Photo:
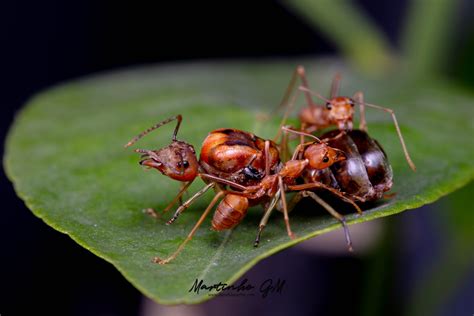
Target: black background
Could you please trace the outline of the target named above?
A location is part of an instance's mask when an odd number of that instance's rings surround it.
[[[4,139],[16,111],[35,93],[56,83],[99,71],[139,64],[197,59],[284,56],[336,53],[336,48],[322,35],[312,30],[297,17],[275,1],[222,2],[137,2],[121,3],[114,1],[17,1],[2,4],[1,15],[2,30],[1,61],[1,134]],[[140,310],[141,295],[109,264],[77,245],[67,236],[55,231],[33,215],[16,196],[10,183],[5,176],[0,178],[1,189],[0,238],[2,246],[0,256],[0,315],[18,315],[30,312],[42,315],[134,315]],[[279,312],[296,311],[300,314],[339,312],[350,314],[357,309],[358,295],[347,295],[343,305],[339,300],[341,293],[354,293],[360,281],[361,262],[354,258],[317,258],[289,250],[286,256],[293,256],[293,263],[304,273],[317,269],[324,275],[335,275],[331,283],[325,277],[314,281],[319,287],[306,293],[323,296],[326,301],[323,305],[311,304],[311,295],[302,297],[298,309],[279,307]],[[357,1],[389,37],[393,46],[397,46],[398,31],[406,10],[406,1],[394,1],[387,7],[381,0]],[[253,273],[259,269],[270,269],[284,277],[283,257],[279,255],[258,265]],[[287,297],[294,304],[298,303],[298,292]],[[417,216],[411,213],[401,216],[408,220]],[[335,288],[334,284],[347,284],[346,288]],[[399,311],[396,307],[391,310],[392,315]],[[267,313],[277,308],[268,306]],[[211,311],[219,312],[219,304]],[[347,271],[344,275],[337,274],[341,270]]]

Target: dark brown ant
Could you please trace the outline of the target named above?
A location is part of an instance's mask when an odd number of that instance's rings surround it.
[[[375,201],[383,198],[385,193],[391,189],[393,182],[393,173],[386,154],[382,147],[376,140],[371,138],[366,132],[359,130],[354,130],[347,132],[341,132],[337,130],[333,130],[322,135],[329,146],[342,150],[347,158],[343,161],[337,162],[325,169],[317,169],[308,167],[303,174],[304,184],[289,187],[290,190],[296,190],[318,188],[320,182],[344,193],[355,202],[362,202]],[[306,137],[315,137],[311,134],[287,128],[287,131]]]
[[[341,78],[340,74],[336,74],[331,85],[330,98],[328,99],[317,93],[309,89],[308,82],[305,73],[304,67],[300,65],[295,70],[286,91],[280,106],[287,106],[281,125],[284,126],[288,116],[292,109],[300,92],[304,92],[306,102],[308,106],[301,109],[299,116],[301,124],[301,130],[307,133],[311,133],[334,125],[341,131],[351,131],[353,127],[354,105],[359,104],[360,120],[359,129],[366,133],[368,129],[365,116],[365,106],[385,111],[391,115],[394,124],[407,162],[412,170],[416,171],[415,165],[410,157],[395,115],[394,110],[377,105],[368,103],[364,101],[364,96],[362,92],[356,92],[352,98],[342,96],[338,96]],[[302,84],[289,103],[287,103],[294,89],[298,76],[301,80]],[[316,105],[312,99],[313,95],[325,101],[325,105]],[[279,137],[280,131],[277,137]]]
[[[314,170],[318,172],[323,172],[333,165],[342,162],[346,160],[346,156],[343,151],[328,145],[329,139],[320,140],[316,136],[304,133],[309,137],[313,138],[315,141],[299,144],[296,148],[291,159],[285,163],[282,169],[276,174],[265,177],[259,185],[248,187],[241,193],[247,197],[252,199],[259,198],[264,195],[275,196],[273,203],[266,210],[259,225],[257,236],[254,246],[258,246],[261,234],[275,205],[276,200],[280,199],[288,234],[293,239],[293,234],[290,227],[288,214],[302,197],[310,197],[323,207],[334,217],[340,221],[344,229],[345,235],[349,250],[352,251],[352,244],[345,218],[317,195],[313,192],[307,190],[316,188],[326,190],[335,195],[342,200],[353,205],[359,214],[363,214],[360,208],[354,201],[360,201],[359,197],[340,191],[338,187],[333,187],[321,181],[314,179],[309,186],[301,185],[296,184],[296,180],[303,176],[310,170]],[[288,207],[285,196],[285,191],[298,191],[298,193],[290,202]],[[300,134],[303,133],[285,126],[281,128],[285,132]],[[336,139],[340,138],[342,134],[330,136]]]

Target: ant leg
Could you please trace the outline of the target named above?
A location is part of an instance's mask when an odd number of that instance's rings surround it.
[[[175,197],[168,205],[163,211],[163,213],[166,213],[179,199],[180,207],[183,203],[182,202],[182,196],[186,191],[193,181],[190,181],[186,183],[181,183],[181,188],[177,195]]]
[[[282,161],[286,162],[288,160],[289,152],[288,145],[289,141],[288,139],[288,135],[285,131],[282,135],[281,143],[280,144],[280,148],[282,155]]]
[[[353,100],[357,103],[359,104],[359,114],[360,116],[359,129],[365,132],[368,132],[367,122],[366,121],[365,110],[364,97],[363,92],[359,91],[353,95]]]
[[[228,180],[215,176],[209,174],[201,173],[198,175],[202,178],[211,180],[214,182],[215,182],[228,185],[235,188],[243,191],[247,189],[249,187],[244,186],[232,181]]]
[[[294,233],[291,230],[290,224],[289,221],[288,210],[287,205],[284,188],[283,181],[281,176],[278,177],[280,191],[281,193],[281,198],[284,216],[285,223],[288,235],[291,238],[289,239],[294,239],[295,237]]]
[[[347,228],[345,217],[339,213],[335,210],[327,203],[316,194],[314,192],[308,191],[302,191],[302,196],[305,197],[309,197],[316,201],[319,204],[325,209],[334,217],[341,222],[342,226],[344,230],[346,242],[348,246],[349,251],[353,251],[351,238],[350,235],[348,227]]]
[[[172,255],[165,259],[161,259],[158,257],[153,258],[153,262],[155,263],[162,264],[166,264],[170,262],[171,260],[175,259],[178,254],[182,251],[184,247],[192,238],[194,234],[209,213],[217,202],[224,194],[223,192],[218,192],[214,197],[193,228],[184,241],[180,244],[178,248]]]
[[[287,108],[281,122],[280,127],[285,125],[287,119],[292,110],[301,91],[299,88],[289,103],[288,101],[295,88],[298,77],[300,78],[303,87],[309,90],[309,87],[304,67],[302,65],[298,65],[292,75],[289,85],[288,85],[283,98],[278,107],[277,110],[282,108],[286,106]],[[305,93],[306,103],[311,107],[315,105],[313,101],[310,93],[306,92]],[[280,136],[281,131],[279,128],[277,135],[274,139],[275,142]]]
[[[297,91],[293,97],[292,97],[290,102],[288,103],[287,108],[280,123],[279,128],[276,135],[273,139],[273,141],[277,142],[280,137],[281,133],[281,127],[285,125],[289,115],[294,107],[294,106],[296,103],[296,101],[302,91],[298,90]]]
[[[301,132],[302,132],[306,131],[307,127],[307,124],[304,122],[302,122],[300,128]],[[305,143],[305,136],[304,134],[300,134],[300,145],[304,143]]]
[[[302,65],[298,65],[294,71],[291,78],[286,90],[283,98],[278,108],[279,109],[286,105],[286,104],[294,89],[298,78],[299,77],[302,83],[302,86],[308,89],[309,89],[309,87],[304,67]],[[305,93],[306,100],[308,105],[312,106],[314,104],[310,94],[309,93]]]
[[[270,175],[270,141],[266,140],[265,141],[265,145],[264,149],[265,151],[264,156],[265,154],[265,176]]]
[[[124,147],[125,148],[126,148],[132,145],[136,142],[141,138],[149,133],[154,130],[174,120],[177,120],[177,124],[173,133],[172,140],[176,142],[177,133],[179,129],[182,120],[182,116],[180,115],[176,115],[178,116],[171,117],[161,122],[154,125],[141,133],[128,142]]]
[[[331,99],[337,97],[339,93],[340,84],[341,78],[341,74],[337,72],[333,79],[331,86],[330,95]]]
[[[314,91],[313,91],[306,87],[302,86],[301,85],[298,89],[304,92],[317,97],[318,98],[326,102],[330,102],[331,101],[320,94]]]
[[[363,102],[364,105],[370,107],[377,109],[382,110],[390,114],[392,118],[394,124],[401,144],[403,149],[406,160],[410,167],[413,171],[416,171],[416,167],[411,158],[406,147],[403,137],[396,118],[395,114],[393,110],[389,108],[387,108],[373,104]]]
[[[192,197],[182,204],[176,211],[173,216],[167,223],[168,225],[173,223],[183,211],[189,207],[193,202],[211,188],[213,188],[216,184],[215,182],[211,182],[192,196]]]
[[[281,129],[288,132],[300,135],[309,137],[314,139],[316,142],[321,143],[322,141],[317,137],[311,134],[307,133],[303,131],[295,130],[291,128],[288,126],[282,126]]]
[[[272,212],[275,207],[280,196],[281,191],[279,190],[278,190],[270,204],[265,211],[265,212],[259,224],[259,225],[256,238],[254,242],[254,247],[258,247],[263,230],[265,227]]]
[[[350,198],[356,199],[362,202],[365,201],[357,196],[349,195],[351,198],[346,197],[347,194],[319,182],[312,182],[314,183],[309,183],[298,185],[294,185],[288,186],[288,189],[294,191],[307,190],[313,188],[323,188],[336,195],[344,201],[353,205],[356,210],[359,214],[362,214],[362,211],[358,205]]]

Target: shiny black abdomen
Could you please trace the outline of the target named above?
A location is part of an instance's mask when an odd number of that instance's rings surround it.
[[[330,168],[340,190],[359,197],[368,201],[373,201],[382,198],[384,193],[392,188],[393,173],[387,157],[384,151],[378,142],[370,137],[366,132],[359,130],[353,130],[334,140],[330,140],[328,144],[333,147],[344,151],[347,157],[346,160],[336,163]],[[321,138],[330,138],[339,134],[339,130],[333,130],[322,135]]]

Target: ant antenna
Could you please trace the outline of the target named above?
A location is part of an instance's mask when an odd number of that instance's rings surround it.
[[[330,102],[330,100],[324,97],[320,94],[309,89],[303,86],[300,86],[298,89],[301,91],[309,93],[312,95],[313,95],[327,102]]]
[[[388,112],[392,117],[393,122],[395,126],[400,142],[406,159],[410,167],[413,171],[416,171],[416,167],[411,158],[409,154],[405,143],[399,126],[394,112],[392,109],[383,107],[377,105],[359,101],[358,103],[363,104],[363,105]]]
[[[171,117],[159,123],[158,123],[144,131],[135,137],[131,140],[125,145],[124,144],[124,148],[126,148],[132,145],[136,142],[141,138],[149,133],[154,130],[174,120],[177,120],[177,124],[174,130],[172,138],[172,141],[176,141],[177,133],[179,129],[182,120],[182,116],[180,115],[176,115],[178,116]]]
[[[281,129],[285,131],[300,135],[310,137],[314,139],[315,139],[315,141],[319,143],[324,143],[319,138],[311,134],[296,130],[293,129],[288,126],[283,126]]]

